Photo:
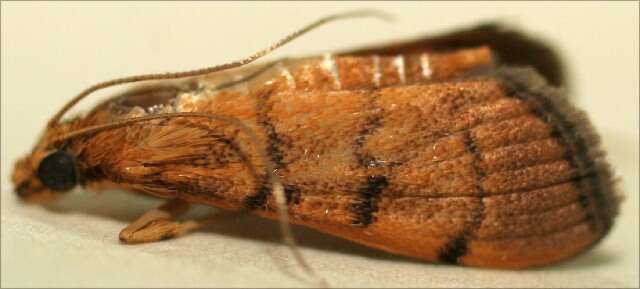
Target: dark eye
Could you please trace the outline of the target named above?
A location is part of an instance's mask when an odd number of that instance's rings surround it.
[[[57,151],[47,156],[40,162],[37,173],[38,177],[43,184],[52,190],[62,192],[72,189],[76,184],[76,168],[73,156],[63,151]]]

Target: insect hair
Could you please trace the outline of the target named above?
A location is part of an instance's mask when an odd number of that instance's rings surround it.
[[[68,140],[73,138],[97,133],[102,131],[119,128],[138,123],[147,122],[152,120],[178,118],[205,118],[225,122],[238,128],[250,137],[260,155],[265,161],[268,177],[276,202],[280,228],[282,232],[284,242],[290,250],[296,261],[308,275],[314,278],[320,287],[329,287],[328,283],[321,277],[317,275],[301,254],[297,247],[296,241],[290,226],[285,194],[281,180],[274,172],[273,160],[269,157],[256,135],[246,124],[235,118],[212,114],[193,112],[182,112],[180,113],[168,113],[138,117],[122,120],[111,123],[93,126],[69,132],[43,144],[44,148],[54,144],[64,143]],[[131,83],[154,80],[167,80],[198,76],[226,70],[243,66],[253,62],[312,30],[325,24],[345,19],[371,17],[386,20],[392,20],[391,15],[375,10],[357,10],[348,12],[335,14],[321,18],[286,36],[268,47],[242,59],[218,65],[186,71],[137,75],[118,78],[98,83],[89,87],[81,92],[65,104],[49,121],[47,127],[52,128],[59,124],[61,119],[74,105],[96,91],[113,86]]]

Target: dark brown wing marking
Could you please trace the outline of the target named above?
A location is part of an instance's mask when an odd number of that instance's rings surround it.
[[[456,236],[446,244],[439,254],[439,259],[444,262],[449,263],[458,263],[459,258],[467,254],[469,240],[473,234],[481,225],[485,215],[483,198],[486,195],[482,186],[482,181],[485,175],[481,168],[477,164],[480,159],[480,154],[477,148],[474,140],[471,131],[467,131],[464,138],[467,149],[473,157],[471,163],[471,165],[476,176],[475,181],[475,188],[477,196],[477,204],[472,214],[471,220],[469,224],[465,225],[464,229]]]
[[[351,207],[356,216],[353,222],[354,225],[365,227],[374,222],[374,218],[373,214],[377,211],[377,203],[384,189],[388,185],[387,176],[379,175],[368,176],[365,186],[358,192],[360,199]]]
[[[388,185],[387,177],[383,175],[369,175],[363,187],[358,191],[359,199],[351,206],[355,216],[352,224],[363,227],[365,227],[374,222],[374,214],[377,210],[377,203],[381,196],[382,192]],[[374,112],[371,116],[366,125],[360,132],[356,140],[354,151],[358,164],[366,169],[379,167],[382,165],[372,156],[363,152],[363,146],[368,136],[372,134],[376,129],[382,125],[383,111],[376,105],[377,93],[372,93],[369,108]]]
[[[271,90],[265,93],[257,96],[257,100],[256,109],[257,113],[256,120],[258,124],[266,134],[268,138],[266,148],[267,153],[274,163],[276,167],[280,167],[282,160],[282,155],[278,148],[279,139],[277,137],[275,130],[266,113],[267,107],[267,101],[271,94]],[[261,184],[255,195],[246,197],[244,201],[244,207],[251,210],[252,209],[263,208],[270,193],[270,190],[264,177],[262,177]]]
[[[370,101],[370,107],[367,109],[371,109],[374,113],[370,117],[368,121],[366,126],[360,131],[354,145],[354,153],[356,158],[359,165],[366,168],[375,168],[381,166],[380,162],[373,156],[364,152],[363,151],[363,146],[366,141],[367,137],[373,133],[378,128],[382,126],[383,113],[381,109],[375,105],[376,98],[378,97],[378,93],[372,93]]]
[[[576,127],[575,123],[567,119],[567,117],[558,111],[548,98],[533,92],[530,88],[518,79],[514,79],[513,75],[505,74],[503,78],[505,79],[505,88],[509,96],[527,101],[531,101],[538,107],[533,109],[533,113],[542,119],[553,125],[554,131],[558,136],[560,141],[567,147],[568,152],[566,158],[574,169],[578,169],[580,178],[576,178],[575,181],[580,191],[579,199],[582,206],[586,212],[586,218],[590,225],[590,229],[595,232],[599,231],[602,229],[606,230],[611,226],[609,218],[604,217],[605,200],[601,192],[602,190],[598,179],[593,170],[595,169],[593,161],[588,154],[588,148],[585,140],[581,135],[574,133]],[[605,222],[602,224],[597,224],[600,222]],[[591,202],[594,203],[592,208]]]
[[[268,154],[274,163],[276,170],[282,170],[287,166],[283,162],[283,153],[281,150],[282,141],[268,115],[272,108],[268,103],[273,91],[269,90],[257,96],[257,123],[263,130],[267,136],[267,140],[266,149]],[[250,209],[264,208],[268,197],[271,193],[271,189],[266,182],[266,180],[262,180],[262,185],[255,195],[247,197],[244,202],[245,208]],[[300,190],[293,186],[284,183],[284,192],[288,203],[291,202],[298,202],[300,197]]]

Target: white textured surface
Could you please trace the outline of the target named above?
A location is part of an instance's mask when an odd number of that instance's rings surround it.
[[[386,25],[375,20],[357,20],[332,24],[311,33],[276,52],[277,56],[319,54],[335,49],[440,31],[489,19],[504,19],[547,39],[560,49],[569,65],[574,100],[587,111],[601,134],[611,162],[622,179],[621,186],[627,197],[613,231],[601,244],[589,252],[563,264],[534,270],[516,271],[487,270],[430,264],[388,255],[305,229],[296,229],[304,254],[319,273],[337,287],[391,286],[428,287],[638,287],[638,209],[638,2],[553,4],[549,3],[405,3],[263,3],[257,4],[191,3],[32,3],[2,2],[2,99],[1,287],[76,287],[142,286],[147,287],[278,286],[293,287],[309,285],[290,275],[301,275],[288,260],[288,253],[278,242],[277,224],[256,218],[236,216],[225,218],[207,230],[174,240],[135,246],[118,244],[117,231],[159,202],[117,192],[72,194],[49,208],[22,205],[15,200],[9,178],[16,157],[29,151],[48,118],[69,98],[86,86],[100,80],[134,73],[157,72],[190,68],[237,59],[266,46],[282,36],[318,17],[362,6],[377,7],[394,14],[399,21]],[[86,107],[99,97],[80,106]]]

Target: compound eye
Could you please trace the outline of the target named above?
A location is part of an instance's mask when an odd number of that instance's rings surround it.
[[[75,161],[73,156],[66,152],[59,150],[46,156],[40,163],[38,168],[37,175],[40,180],[45,186],[54,191],[63,192],[71,190],[76,184],[77,178]]]

